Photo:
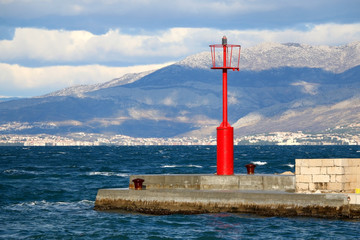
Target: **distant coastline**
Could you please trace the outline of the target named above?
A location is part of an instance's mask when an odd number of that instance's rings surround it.
[[[64,135],[34,134],[0,134],[0,146],[114,146],[135,146],[158,145],[216,145],[216,137],[211,136],[202,138],[196,137],[184,137],[162,138],[151,138],[133,137],[122,135],[114,135],[91,133],[77,132],[79,133],[71,133]],[[360,145],[360,136],[357,134],[341,133],[304,133],[300,131],[296,132],[276,132],[238,137],[235,136],[234,145]]]

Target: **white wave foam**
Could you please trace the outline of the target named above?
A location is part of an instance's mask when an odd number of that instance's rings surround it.
[[[174,168],[179,166],[177,165],[165,165],[161,166],[161,168]]]
[[[26,174],[37,175],[41,174],[40,172],[32,171],[21,170],[15,169],[8,169],[3,171],[4,174],[13,175],[22,175]]]
[[[203,166],[199,165],[187,165],[187,167],[192,167],[199,168],[203,168]]]
[[[94,206],[95,201],[87,200],[82,200],[74,202],[61,202],[63,201],[55,202],[51,202],[44,200],[39,201],[23,202],[21,203],[13,204],[6,206],[5,205],[5,209],[10,210],[14,210],[16,211],[36,209],[39,210],[46,209],[44,210],[55,209],[62,209],[60,210],[66,209],[71,210],[88,208]]]
[[[294,168],[294,164],[292,164],[288,163],[290,164],[286,164],[283,166],[287,166],[291,168]]]
[[[106,176],[111,176],[126,177],[131,176],[127,173],[123,173],[107,172],[90,172],[87,174],[91,176],[95,175]]]
[[[262,166],[260,165],[266,165],[267,163],[268,162],[260,161],[253,161],[252,163],[256,165]]]
[[[195,165],[189,164],[191,165],[162,165],[161,168],[178,168],[193,167],[198,168],[202,168],[204,167],[199,165]]]

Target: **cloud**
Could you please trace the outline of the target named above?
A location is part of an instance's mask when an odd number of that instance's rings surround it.
[[[317,93],[317,89],[318,91],[319,84],[306,82],[307,81],[300,81],[290,84],[294,86],[298,86],[302,87],[302,92],[312,95],[316,95]]]
[[[191,36],[191,29],[175,28],[159,33],[132,35],[122,33],[119,29],[115,30],[109,30],[106,34],[96,35],[86,31],[76,31],[54,30],[31,28],[16,28],[13,39],[0,41],[0,62],[14,61],[33,60],[43,62],[63,62],[67,63],[88,62],[94,63],[105,62],[128,62],[142,62],[143,58],[170,57],[177,57],[185,55],[189,53],[188,49],[189,47],[183,42]]]
[[[163,105],[170,106],[176,106],[177,104],[177,95],[178,95],[177,91],[172,92],[169,96],[168,96],[164,98],[161,102]]]
[[[341,45],[360,39],[360,23],[355,24],[332,24],[310,25],[304,30],[293,29],[271,30],[224,30],[208,28],[172,28],[161,31],[135,34],[131,35],[124,33],[119,29],[110,30],[106,33],[98,35],[85,31],[52,30],[33,28],[17,28],[12,40],[0,40],[0,61],[4,62],[17,61],[32,61],[73,64],[84,63],[94,64],[111,62],[124,63],[128,64],[138,62],[154,63],[158,59],[169,59],[173,61],[201,51],[208,51],[208,44],[220,42],[222,36],[227,35],[229,42],[240,44],[246,47],[255,45],[262,42],[296,42],[319,45]]]
[[[228,94],[228,104],[230,105],[234,105],[239,103],[238,99],[235,97],[237,96],[236,93],[229,91]]]
[[[130,117],[137,120],[141,119],[145,119],[158,121],[163,120],[170,120],[170,119],[164,116],[164,113],[158,110],[154,109],[143,109],[130,108],[128,111]]]
[[[234,128],[239,128],[254,125],[260,121],[264,119],[264,118],[261,114],[254,112],[253,113],[249,113],[249,114],[237,120],[233,125]]]
[[[235,0],[180,0],[165,1],[161,0],[138,0],[134,1],[120,0],[104,0],[100,3],[95,0],[78,1],[68,0],[49,0],[45,1],[41,0],[1,0],[0,5],[2,9],[0,12],[3,16],[10,17],[15,17],[32,18],[46,16],[50,14],[61,16],[73,16],[98,15],[108,14],[118,16],[118,17],[132,15],[135,13],[146,13],[154,16],[158,13],[162,13],[166,16],[175,14],[176,16],[184,14],[189,15],[202,15],[206,14],[231,16],[236,14],[245,13],[255,13],[267,11],[272,11],[297,6],[298,8],[304,8],[304,3],[294,3],[287,1],[281,1],[281,4],[275,4],[266,0],[257,1]],[[310,5],[314,7],[315,4]]]
[[[23,90],[23,96],[44,94],[62,88],[80,84],[88,84],[104,82],[130,72],[139,72],[159,68],[168,64],[153,65],[153,63],[175,62],[190,55],[204,51],[209,51],[209,44],[219,43],[223,35],[227,36],[230,43],[241,44],[244,49],[265,42],[297,42],[314,45],[340,45],[360,40],[360,23],[348,24],[343,24],[327,23],[329,24],[308,25],[303,29],[296,29],[292,28],[272,30],[260,30],[256,29],[244,30],[224,30],[209,28],[171,28],[155,32],[125,33],[120,29],[113,29],[103,34],[94,34],[88,31],[53,30],[34,28],[16,28],[13,38],[9,40],[0,40],[0,82],[1,86],[0,95],[16,96],[20,95],[16,90]],[[168,99],[165,104],[175,104]],[[116,67],[115,66],[124,66],[136,65],[133,67]],[[31,89],[35,91],[26,93],[24,92]],[[30,65],[38,67],[25,67]],[[107,66],[110,62],[112,66]]]
[[[157,69],[168,65],[172,63],[163,64],[143,65],[127,67],[111,67],[99,65],[69,66],[56,66],[32,68],[13,64],[0,63],[0,84],[1,86],[0,95],[9,95],[12,91],[23,90],[31,92],[35,91],[42,92],[42,94],[48,93],[59,89],[76,85],[87,84],[94,84],[109,81],[117,77],[119,77],[127,73],[134,73]]]

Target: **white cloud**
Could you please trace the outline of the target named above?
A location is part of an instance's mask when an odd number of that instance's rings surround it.
[[[164,98],[161,102],[163,105],[170,106],[176,106],[177,104],[176,98],[177,100],[177,95],[178,95],[176,91],[175,91],[173,92],[168,96]]]
[[[130,108],[132,109],[128,109],[129,116],[134,119],[138,120],[141,119],[146,119],[158,121],[163,120],[169,120],[169,118],[165,117],[163,112],[153,109],[142,109]]]
[[[13,64],[0,63],[0,83],[1,87],[0,94],[7,95],[6,93],[15,89],[22,90],[34,90],[43,91],[42,94],[48,93],[63,88],[75,85],[86,84],[94,84],[108,81],[121,76],[127,73],[133,73],[146,71],[163,67],[172,63],[161,64],[145,65],[126,67],[112,67],[97,65],[71,66],[57,66],[33,68],[25,67]]]
[[[109,62],[119,62],[133,65],[140,62],[150,64],[157,62],[176,61],[187,56],[203,51],[209,51],[209,44],[219,43],[223,35],[227,36],[230,43],[240,44],[246,48],[264,42],[296,42],[315,45],[340,45],[360,40],[360,23],[348,24],[330,24],[310,25],[304,30],[293,29],[263,30],[252,29],[248,30],[224,30],[208,28],[171,28],[166,30],[153,32],[142,32],[138,34],[125,34],[119,29],[110,30],[106,33],[97,35],[87,31],[52,30],[35,28],[17,28],[12,40],[0,40],[0,82],[1,86],[0,95],[17,95],[9,92],[14,92],[18,89],[41,89],[41,92],[32,95],[44,94],[61,88],[79,84],[88,84],[104,82],[130,72],[138,72],[158,68],[165,65],[156,65],[128,67],[112,67],[104,66]],[[30,61],[35,65],[47,64],[56,66],[32,68],[21,66],[21,63]],[[168,98],[165,104],[174,104]]]
[[[175,106],[177,105],[174,99],[175,98],[170,97],[166,97],[162,102],[164,105],[169,106]]]
[[[30,0],[0,0],[0,6],[2,6],[0,11],[1,15],[8,17],[18,17],[29,18],[46,16],[50,15],[67,16],[82,16],[92,14],[110,14],[120,16],[141,12],[145,9],[150,12],[161,12],[165,15],[170,14],[206,14],[231,16],[236,14],[253,12],[253,13],[285,8],[294,5],[285,1],[281,1],[281,4],[274,4],[273,2],[265,0],[260,1],[234,0],[196,0],[174,0],[170,1],[156,0],[138,0],[134,1],[120,0],[102,0],[101,2],[94,0],[75,1],[71,0]],[[296,5],[301,6],[301,4]]]
[[[239,128],[253,125],[264,119],[264,118],[261,114],[254,112],[253,113],[249,113],[249,114],[237,120],[233,125],[234,128]]]
[[[236,97],[236,93],[229,91],[228,94],[228,101],[229,105],[231,105],[238,104],[239,102],[237,98]]]
[[[13,40],[0,40],[0,61],[4,62],[13,61],[30,60],[50,62],[65,62],[69,64],[80,62],[86,62],[97,63],[114,61],[127,62],[155,61],[153,59],[158,57],[173,60],[208,49],[208,44],[220,42],[222,36],[227,35],[229,42],[240,44],[246,47],[252,46],[262,42],[295,42],[319,45],[341,45],[360,39],[360,23],[358,24],[324,24],[311,26],[306,30],[289,29],[275,30],[223,30],[207,28],[172,28],[160,32],[144,33],[133,35],[123,33],[120,29],[110,30],[106,34],[96,35],[86,31],[76,31],[54,30],[31,28],[16,28]]]
[[[307,81],[300,81],[290,84],[294,86],[298,86],[302,87],[302,92],[312,95],[316,95],[317,93],[317,89],[318,91],[319,84],[306,82]]]
[[[77,31],[51,30],[32,28],[17,28],[15,32],[12,40],[0,40],[0,61],[27,60],[33,60],[51,62],[62,62],[75,63],[80,61],[91,62],[107,62],[111,61],[126,62],[142,61],[142,58],[155,57],[167,57],[167,58],[183,56],[189,53],[189,46],[184,43],[190,35],[190,29],[175,28],[159,33],[132,35],[122,33],[120,30],[110,30],[106,33],[101,35],[95,35],[86,31]]]

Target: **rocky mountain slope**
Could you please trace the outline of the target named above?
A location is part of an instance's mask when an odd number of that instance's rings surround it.
[[[221,122],[222,114],[221,71],[210,69],[211,63],[210,53],[198,53],[170,66],[154,71],[138,74],[130,74],[106,83],[87,86],[78,86],[57,91],[44,96],[0,103],[0,124],[15,122],[34,123],[34,127],[22,129],[0,128],[0,133],[49,133],[56,134],[81,131],[87,132],[121,134],[139,137],[170,137],[180,135],[194,135],[201,136],[214,135],[216,127]],[[242,50],[239,72],[230,71],[228,75],[229,109],[229,121],[235,128],[235,135],[254,134],[275,131],[306,131],[321,132],[328,128],[359,122],[360,58],[360,41],[343,46],[336,47],[324,46],[312,46],[301,44],[287,44],[265,43],[258,46]]]

